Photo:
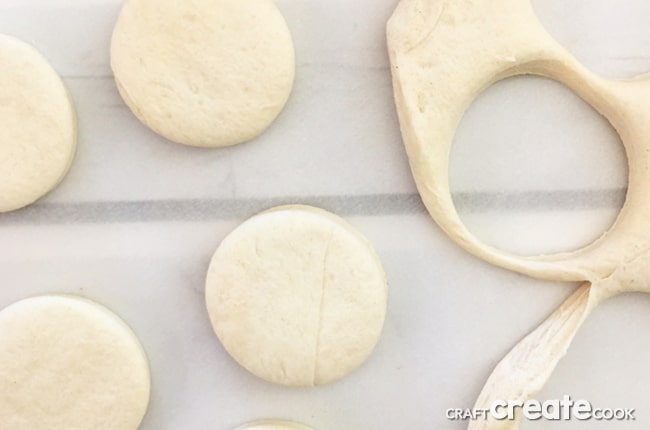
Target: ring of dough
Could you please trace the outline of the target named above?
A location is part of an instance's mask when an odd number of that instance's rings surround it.
[[[148,405],[150,386],[149,370],[145,353],[136,337],[123,321],[104,307],[84,299],[66,296],[43,296],[20,301],[0,311],[0,420],[3,428],[14,430],[48,430],[55,429],[78,430],[137,430],[144,416]]]
[[[234,430],[312,430],[311,428],[304,425],[292,422],[280,420],[262,420],[243,425]]]
[[[215,332],[230,355],[240,364],[258,377],[274,383],[292,386],[307,386],[322,385],[344,377],[362,364],[371,353],[381,334],[387,306],[387,287],[382,265],[369,242],[358,232],[340,218],[323,210],[305,206],[285,206],[262,213],[245,222],[225,238],[212,259],[206,282],[206,299],[208,312]]]
[[[288,100],[293,84],[295,72],[294,50],[290,32],[284,19],[273,0],[126,0],[113,33],[111,51],[111,62],[119,92],[128,106],[141,121],[155,132],[174,142],[201,147],[223,147],[245,142],[261,134],[277,117]]]
[[[0,35],[0,213],[19,209],[31,204],[52,190],[61,182],[68,171],[74,157],[76,146],[76,117],[73,104],[61,79],[43,56],[31,46],[12,37]]]
[[[650,113],[650,79],[643,77],[621,81],[604,79],[591,73],[550,36],[538,21],[528,0],[402,0],[388,24],[388,42],[394,79],[395,96],[405,143],[414,177],[423,200],[431,215],[453,240],[470,252],[493,264],[535,277],[559,281],[582,281],[602,278],[611,274],[619,262],[634,258],[640,250],[650,246],[650,200],[647,196],[650,179]],[[498,80],[520,74],[536,74],[561,82],[580,96],[611,122],[622,138],[629,159],[629,187],[625,204],[614,225],[605,235],[594,243],[576,252],[534,257],[520,257],[499,251],[480,242],[463,225],[454,206],[449,187],[449,154],[455,131],[469,105],[480,92]]]
[[[602,301],[616,294],[629,291],[650,292],[650,104],[650,76],[646,75],[627,80],[611,80],[598,77],[585,68],[547,33],[537,18],[528,0],[402,0],[388,23],[387,29],[395,96],[404,141],[417,187],[430,214],[451,239],[481,259],[504,268],[542,279],[561,281],[587,281],[555,313],[517,345],[496,367],[477,401],[476,408],[490,407],[494,400],[528,400],[540,391],[590,312]],[[620,135],[627,153],[629,168],[629,185],[625,203],[615,223],[608,232],[592,244],[575,252],[533,257],[521,257],[502,252],[480,242],[463,225],[455,209],[449,187],[449,155],[454,134],[466,109],[479,93],[498,80],[520,74],[536,74],[562,82],[608,119]],[[496,421],[473,420],[469,429],[517,429],[518,421]]]

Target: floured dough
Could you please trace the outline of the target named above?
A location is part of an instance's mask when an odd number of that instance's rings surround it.
[[[126,0],[113,34],[111,53],[111,62],[118,88],[125,102],[142,122],[159,134],[175,142],[202,147],[221,147],[237,144],[251,139],[262,133],[278,115],[283,108],[291,92],[295,71],[294,49],[290,33],[283,17],[272,0]]]
[[[54,429],[77,430],[136,430],[145,414],[149,400],[150,380],[147,359],[139,342],[124,322],[104,307],[84,299],[66,296],[45,296],[23,300],[0,311],[0,428],[15,430],[50,430]]]
[[[76,149],[76,117],[72,102],[62,81],[43,56],[31,46],[12,37],[0,35],[0,212],[7,212],[25,207],[45,195],[60,183],[70,167]]]
[[[599,303],[616,294],[629,291],[650,292],[650,200],[647,193],[650,180],[650,77],[646,75],[623,81],[605,79],[591,73],[552,38],[538,21],[528,0],[402,0],[388,23],[388,46],[391,59],[395,96],[404,141],[415,180],[427,209],[440,226],[458,244],[487,262],[538,278],[560,281],[584,281],[582,287],[542,324],[518,344],[499,364],[491,375],[476,404],[475,409],[489,408],[495,400],[529,400],[540,391],[567,350],[583,322]],[[614,226],[595,243],[575,252],[526,258],[508,254],[483,244],[466,229],[455,210],[449,187],[449,154],[455,131],[467,107],[482,90],[500,79],[520,74],[537,74],[557,80],[573,90],[608,119],[621,135],[629,160],[629,184],[626,202]],[[519,421],[479,420],[469,423],[470,430],[495,430],[518,429]]]
[[[258,421],[244,425],[234,430],[312,430],[312,429],[304,425],[292,422],[279,420],[265,420],[261,421]]]
[[[309,386],[325,384],[345,376],[363,363],[372,351],[380,336],[386,312],[387,290],[385,275],[380,262],[369,242],[342,219],[323,210],[304,206],[287,206],[265,212],[245,222],[224,239],[212,260],[206,282],[207,307],[215,332],[231,356],[252,373],[271,382],[293,386]]]

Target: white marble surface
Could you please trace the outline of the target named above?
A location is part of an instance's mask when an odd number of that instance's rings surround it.
[[[62,186],[32,208],[0,217],[0,307],[38,293],[78,293],[108,305],[134,328],[149,354],[153,375],[153,395],[142,430],[227,430],[254,418],[279,417],[299,420],[320,430],[464,429],[467,424],[445,420],[446,408],[470,407],[495,363],[569,294],[573,286],[536,281],[492,267],[462,252],[440,232],[419,204],[402,146],[394,110],[383,29],[396,0],[278,0],[294,35],[298,64],[296,88],[284,114],[261,139],[233,148],[213,151],[187,148],[164,141],[139,124],[122,103],[112,81],[108,53],[110,34],[121,0],[1,0],[0,31],[23,38],[39,48],[65,78],[80,114],[80,147],[74,166]],[[306,390],[284,389],[262,382],[235,365],[212,334],[203,303],[203,280],[210,256],[226,233],[249,215],[280,202],[313,203],[341,213],[371,239],[384,262],[390,284],[390,307],[384,335],[370,361],[346,380],[329,386]],[[461,125],[453,152],[451,180],[460,211],[472,230],[491,244],[525,254],[575,248],[594,239],[611,224],[624,195],[626,180],[625,154],[608,124],[561,85],[538,78],[516,78],[495,85],[477,100]],[[631,295],[609,301],[588,321],[540,399],[572,395],[605,407],[635,407],[638,420],[632,423],[525,423],[523,429],[649,429],[650,341],[650,297]],[[547,29],[590,68],[609,77],[627,77],[650,70],[650,2],[643,0],[533,0],[536,9]]]

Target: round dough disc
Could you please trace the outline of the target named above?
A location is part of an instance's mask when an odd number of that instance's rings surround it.
[[[289,97],[294,80],[295,68],[294,50],[290,32],[282,15],[272,0],[126,0],[113,34],[111,53],[111,62],[118,88],[125,102],[142,122],[159,134],[175,142],[202,147],[223,147],[247,141],[261,134],[279,114]]]
[[[57,186],[68,171],[74,156],[76,145],[76,118],[73,104],[61,79],[41,54],[29,45],[12,37],[0,35],[0,212],[6,212],[22,208],[36,201]]]
[[[311,428],[304,425],[292,422],[280,420],[261,420],[263,421],[258,421],[241,426],[234,430],[312,430]]]
[[[385,275],[380,261],[369,242],[342,219],[323,210],[302,206],[288,206],[267,211],[248,220],[225,238],[212,259],[206,283],[207,308],[216,334],[233,358],[252,373],[268,381],[289,386],[309,386],[325,384],[343,377],[362,364],[371,353],[380,336],[386,312],[387,290]]]
[[[15,430],[48,430],[55,429],[78,430],[136,430],[145,414],[149,400],[150,382],[148,363],[144,352],[137,338],[121,319],[105,308],[88,300],[65,296],[45,296],[23,300],[0,311],[0,415],[3,428]]]

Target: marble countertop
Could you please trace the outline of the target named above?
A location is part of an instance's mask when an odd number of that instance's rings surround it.
[[[384,28],[396,0],[277,0],[293,33],[298,63],[295,89],[285,111],[263,137],[236,147],[218,150],[193,149],[169,143],[142,126],[120,100],[109,67],[109,39],[121,0],[3,0],[0,4],[0,32],[15,35],[35,45],[63,76],[78,109],[80,133],[79,153],[69,175],[57,190],[30,208],[0,217],[0,307],[39,293],[76,293],[101,302],[125,319],[140,338],[150,358],[153,380],[151,406],[141,430],[229,430],[252,419],[278,417],[299,420],[320,430],[461,430],[468,424],[446,420],[446,408],[470,408],[493,367],[517,341],[535,327],[573,291],[575,285],[537,281],[490,266],[463,252],[439,230],[422,207],[410,174],[393,103]],[[204,278],[211,255],[225,235],[250,215],[281,203],[309,203],[343,215],[372,241],[383,261],[390,284],[390,305],[383,337],[370,361],[348,378],[328,386],[305,390],[279,388],[257,379],[232,362],[212,332],[203,301]],[[606,121],[560,84],[540,78],[518,77],[493,85],[472,105],[458,131],[452,155],[451,184],[460,213],[471,230],[488,243],[512,252],[531,254],[574,249],[597,238],[612,223],[626,195],[626,158],[618,137]],[[650,425],[648,394],[650,343],[650,297],[629,294],[607,302],[590,318],[539,399],[582,397],[602,407],[636,407],[638,421],[622,423],[524,423],[522,429],[647,429]],[[650,71],[650,2],[533,0],[534,7],[547,29],[589,68],[602,75],[623,78]]]

